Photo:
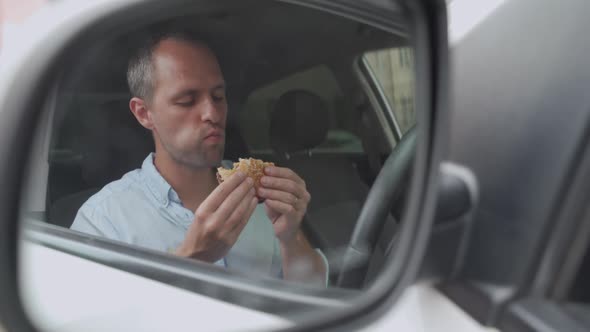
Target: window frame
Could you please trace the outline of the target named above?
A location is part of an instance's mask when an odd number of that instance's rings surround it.
[[[398,137],[397,140],[401,139],[405,132],[401,129],[400,122],[394,110],[395,105],[391,104],[384,90],[380,81],[376,76],[373,69],[369,63],[366,54],[361,55],[357,61],[360,68],[360,72],[367,76],[367,80],[374,96],[380,100],[374,104],[373,107],[386,107],[387,111]],[[408,58],[408,54],[411,50],[407,47],[398,47],[398,55],[403,58]],[[411,63],[413,62],[406,59],[401,67],[412,68]],[[409,102],[409,98],[403,96],[403,108],[407,107],[406,102]],[[412,129],[412,126],[408,127]]]
[[[386,132],[393,131],[393,140],[389,136],[389,142],[392,149],[402,138],[402,132],[396,117],[378,80],[370,67],[364,55],[360,55],[355,62],[355,66],[358,77],[364,88],[365,92],[368,95],[370,103],[377,114],[380,124],[384,128],[388,128],[391,130],[383,130]]]

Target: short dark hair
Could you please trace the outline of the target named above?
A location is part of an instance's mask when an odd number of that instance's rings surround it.
[[[138,97],[147,100],[151,100],[154,88],[154,79],[153,74],[154,70],[153,61],[153,54],[158,45],[165,40],[170,39],[187,42],[196,45],[207,45],[204,41],[191,32],[184,30],[172,30],[158,33],[153,33],[143,38],[141,43],[129,60],[127,70],[127,82],[132,96]]]

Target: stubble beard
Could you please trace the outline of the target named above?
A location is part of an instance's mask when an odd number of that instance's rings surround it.
[[[211,147],[207,149],[200,146],[197,147],[191,151],[174,151],[168,147],[164,146],[171,158],[178,164],[191,169],[199,169],[217,167],[220,165],[223,157],[224,149],[224,143]]]

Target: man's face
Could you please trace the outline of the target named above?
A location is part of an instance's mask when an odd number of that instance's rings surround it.
[[[212,167],[219,164],[223,156],[227,110],[224,80],[218,63],[212,52],[205,46],[196,45],[183,41],[170,39],[160,42],[153,55],[153,94],[147,110],[151,115],[154,135],[156,142],[157,153],[167,153],[174,161],[192,168]]]

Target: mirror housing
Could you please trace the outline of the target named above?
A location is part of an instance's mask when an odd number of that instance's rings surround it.
[[[0,263],[7,268],[5,273],[0,273],[0,290],[8,300],[0,304],[1,318],[9,328],[25,331],[34,329],[23,309],[20,301],[18,271],[18,251],[20,208],[27,162],[33,137],[44,103],[53,87],[54,81],[68,65],[74,50],[81,47],[80,40],[88,40],[112,32],[108,27],[114,22],[121,24],[127,19],[141,17],[139,11],[130,17],[122,14],[141,8],[147,13],[175,13],[181,10],[166,12],[166,6],[180,6],[188,1],[148,3],[133,0],[123,3],[113,1],[103,6],[86,4],[83,10],[63,16],[65,23],[40,36],[38,42],[29,49],[12,76],[5,76],[12,86],[0,89],[0,102],[4,119],[0,123],[0,156],[11,156],[10,161],[0,162]],[[447,58],[445,2],[441,1],[408,1],[407,6],[415,26],[412,35],[416,37],[415,48],[422,51],[416,56],[417,69],[417,89],[422,97],[417,103],[420,126],[417,147],[415,172],[421,175],[412,181],[410,197],[405,218],[416,222],[402,229],[400,248],[404,249],[395,255],[396,260],[387,265],[385,270],[398,281],[394,284],[387,280],[379,280],[368,290],[363,302],[383,306],[388,300],[397,299],[405,287],[414,281],[419,269],[429,236],[438,194],[427,189],[435,187],[439,180],[438,166],[441,160],[441,153],[446,143],[444,118],[447,111]],[[310,319],[297,328],[327,328],[336,321],[343,325],[368,315],[366,307],[347,307],[340,310],[333,316]],[[353,1],[343,1],[337,6],[341,13],[348,9],[349,15],[355,15]],[[386,25],[386,19],[375,12],[374,23]],[[321,5],[323,1],[310,1],[300,1],[311,7]],[[143,21],[138,18],[137,25]]]

